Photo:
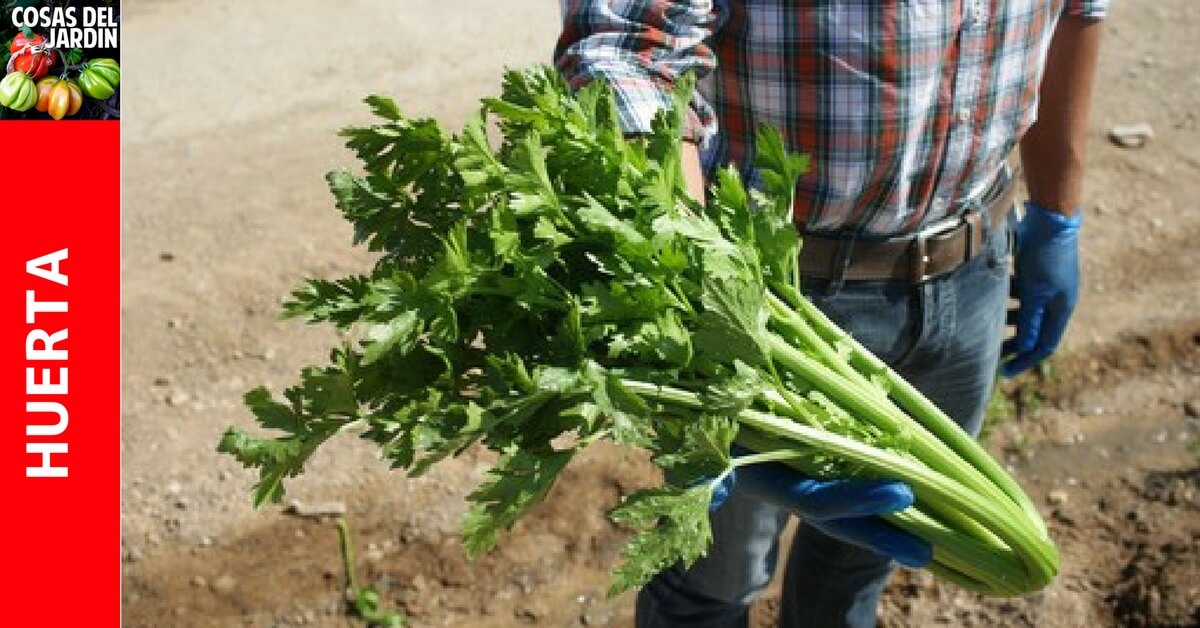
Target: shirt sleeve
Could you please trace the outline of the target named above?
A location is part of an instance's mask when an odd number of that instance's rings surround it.
[[[1109,4],[1109,0],[1066,0],[1064,5],[1063,14],[1069,16],[1090,18],[1097,19],[1106,17]]]
[[[606,81],[613,89],[623,131],[631,135],[651,132],[651,123],[658,110],[671,107],[671,91],[677,79],[690,70],[700,79],[715,67],[715,55],[706,40],[712,35],[716,18],[714,0],[561,0],[563,27],[554,53],[555,65],[572,86],[577,88],[596,79]],[[685,139],[702,142],[716,132],[715,116],[710,105],[697,93],[690,104],[685,130]]]

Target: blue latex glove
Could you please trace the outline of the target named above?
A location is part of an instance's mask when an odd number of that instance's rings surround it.
[[[1082,211],[1069,218],[1030,202],[1026,202],[1024,216],[1016,228],[1015,275],[1013,281],[1014,295],[1018,301],[1015,336],[1004,343],[1002,353],[1005,360],[1000,372],[1006,377],[1012,377],[1032,367],[1052,354],[1059,345],[1078,297],[1078,235],[1082,219]]]
[[[730,472],[715,490],[710,509],[716,511],[734,490],[758,497],[795,513],[807,523],[835,538],[865,548],[910,567],[918,568],[927,565],[933,558],[933,548],[925,541],[900,529],[876,515],[900,511],[912,505],[915,498],[911,488],[902,482],[863,480],[819,480],[808,477],[780,463],[770,462],[743,466]]]

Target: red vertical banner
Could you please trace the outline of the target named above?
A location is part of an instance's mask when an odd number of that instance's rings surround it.
[[[5,4],[0,21],[0,141],[5,161],[0,174],[0,208],[6,218],[0,236],[0,409],[0,479],[4,490],[0,532],[6,551],[0,582],[10,603],[0,609],[0,626],[120,626],[120,602],[120,4],[99,0],[43,0]]]
[[[0,250],[0,353],[3,357],[0,388],[3,403],[0,469],[5,491],[0,537],[5,543],[4,589],[9,602],[0,613],[0,624],[27,626],[118,626],[120,622],[120,461],[120,205],[120,127],[117,121],[36,121],[0,120],[0,145],[6,148],[6,166],[0,170],[0,204],[7,218]]]

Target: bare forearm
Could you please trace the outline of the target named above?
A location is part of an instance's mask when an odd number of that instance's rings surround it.
[[[689,193],[696,200],[703,202],[705,198],[705,186],[698,146],[692,142],[684,141],[682,144],[681,165],[685,182]]]
[[[1041,89],[1038,120],[1021,141],[1020,148],[1026,181],[1031,200],[1042,207],[1072,216],[1081,203],[1086,147],[1088,114],[1101,34],[1101,21],[1077,17],[1063,17],[1057,28],[1049,52]]]

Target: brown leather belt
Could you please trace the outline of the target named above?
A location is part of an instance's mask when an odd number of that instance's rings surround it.
[[[947,219],[929,226],[915,234],[880,240],[842,237],[837,235],[807,233],[802,235],[802,245],[799,260],[801,276],[839,281],[872,280],[905,280],[918,283],[949,272],[977,256],[983,248],[985,238],[988,234],[1001,233],[1007,218],[1013,208],[1014,195],[1012,181],[1005,177],[988,195],[986,214],[991,222],[985,231],[980,210],[970,210],[961,216]]]

